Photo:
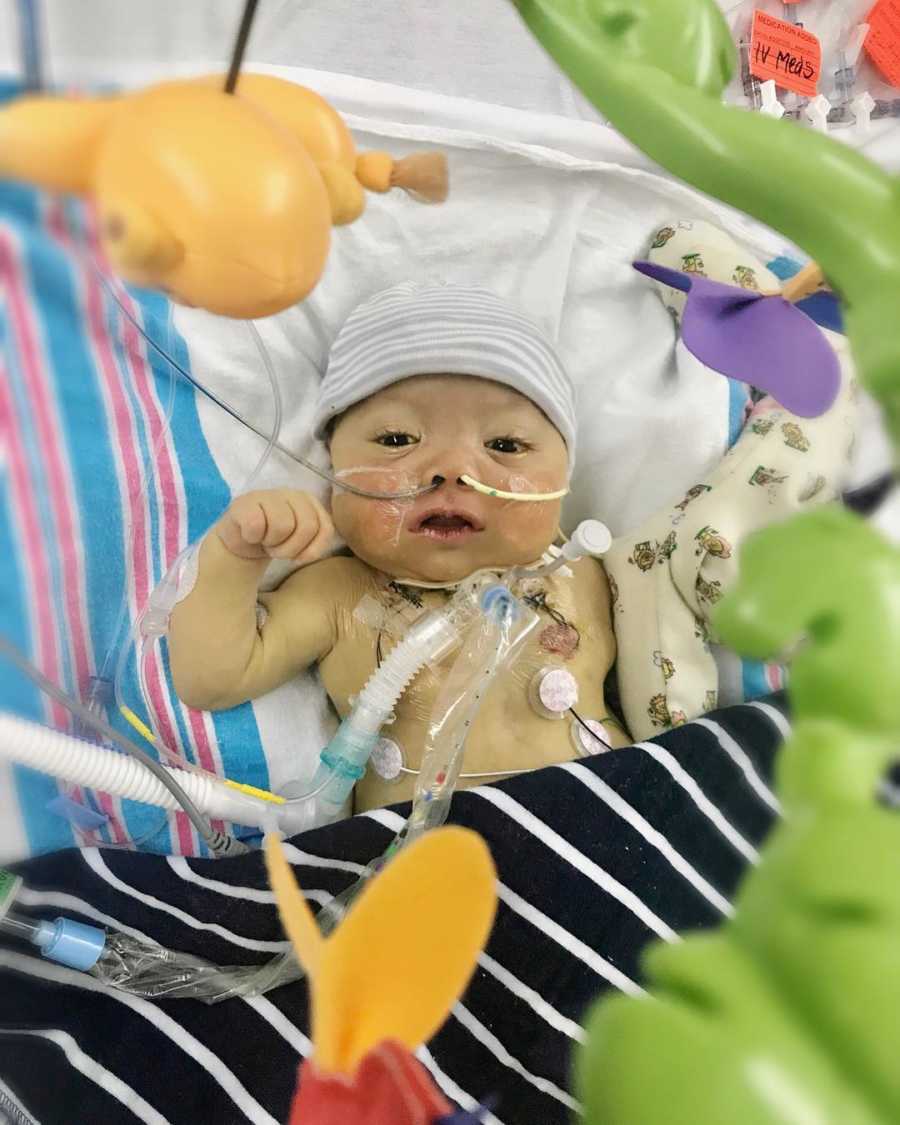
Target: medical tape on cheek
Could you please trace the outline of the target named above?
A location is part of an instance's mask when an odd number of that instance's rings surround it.
[[[355,466],[337,471],[334,476],[366,491],[395,492],[402,495],[392,499],[379,499],[371,498],[367,502],[375,506],[376,527],[373,532],[382,537],[394,547],[398,546],[407,513],[416,501],[416,496],[409,497],[401,494],[415,492],[419,487],[419,481],[409,472],[399,472],[396,468],[380,466]]]
[[[497,512],[502,513],[506,537],[513,543],[520,539],[524,542],[532,538],[537,530],[545,528],[550,510],[548,504],[556,502],[550,500],[522,502],[507,498],[505,493],[535,497],[539,495],[554,495],[541,493],[535,482],[521,475],[511,474],[505,483],[507,487],[492,501],[486,500],[486,514],[489,519],[495,504]],[[555,529],[547,532],[548,537],[552,537]]]
[[[400,506],[391,501],[371,500],[362,500],[358,502],[371,506],[365,514],[365,526],[367,533],[367,539],[371,541],[371,546],[390,544],[396,546],[403,523],[403,512]]]

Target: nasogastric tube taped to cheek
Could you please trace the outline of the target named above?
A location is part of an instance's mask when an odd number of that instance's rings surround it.
[[[418,485],[418,478],[411,473],[384,466],[354,466],[336,471],[335,476],[345,485],[352,482],[372,500],[373,511],[369,513],[369,534],[378,541],[390,542],[395,548],[399,543],[406,520],[416,500],[423,494]],[[380,492],[383,499],[375,499],[376,492]],[[426,491],[430,491],[438,485],[432,484]]]
[[[488,496],[506,500],[535,503],[542,502],[547,502],[563,498],[569,493],[570,489],[566,487],[560,490],[542,493],[538,492],[513,491],[500,489],[483,483],[464,473],[460,478],[462,482],[478,492]]]

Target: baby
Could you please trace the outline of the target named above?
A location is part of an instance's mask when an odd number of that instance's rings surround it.
[[[259,491],[237,498],[202,543],[195,586],[173,611],[168,641],[176,693],[191,707],[226,709],[263,694],[314,665],[340,717],[412,620],[447,601],[459,583],[476,572],[537,564],[558,537],[561,499],[524,502],[487,496],[464,482],[466,476],[496,489],[521,493],[561,493],[569,480],[575,449],[574,390],[552,345],[529,319],[487,290],[454,285],[417,286],[406,282],[375,296],[352,313],[334,343],[316,409],[316,434],[327,442],[336,476],[370,492],[403,493],[436,482],[437,488],[412,500],[375,500],[335,489],[330,514],[309,494],[292,490]],[[516,662],[494,684],[469,734],[460,784],[478,784],[631,741],[606,708],[602,686],[615,657],[608,581],[600,561],[586,557],[558,575],[528,580],[524,596],[542,619]],[[425,667],[402,697],[394,721],[383,733],[391,744],[386,766],[374,760],[354,791],[357,812],[411,798],[431,709],[454,653],[438,668]],[[302,564],[273,594],[258,594],[258,583],[270,559],[287,559]],[[353,555],[326,558],[337,531]],[[591,738],[589,723],[605,742]]]

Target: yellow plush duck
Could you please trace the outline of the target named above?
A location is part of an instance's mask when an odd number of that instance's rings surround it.
[[[289,1125],[461,1125],[480,1121],[480,1114],[456,1113],[411,1053],[437,1031],[466,986],[492,926],[496,905],[496,872],[486,845],[475,833],[455,826],[434,830],[403,850],[368,884],[333,934],[324,939],[297,885],[277,836],[267,836],[265,848],[268,872],[285,929],[309,980],[314,1055],[303,1063]]]
[[[339,114],[315,92],[275,76],[241,73],[234,94],[225,93],[221,75],[167,82],[113,98],[23,97],[0,111],[0,177],[22,180],[47,189],[89,196],[97,205],[103,246],[115,269],[129,282],[163,290],[175,301],[231,317],[254,318],[276,313],[305,298],[318,282],[328,257],[331,225],[352,222],[364,210],[364,188],[382,192],[398,186],[423,201],[441,202],[447,195],[446,161],[440,153],[417,154],[395,163],[386,153],[357,154],[350,132]]]

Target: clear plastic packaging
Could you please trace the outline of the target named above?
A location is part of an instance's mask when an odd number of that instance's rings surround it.
[[[121,932],[109,933],[103,953],[91,971],[95,978],[121,991],[147,999],[197,999],[210,1004],[237,997],[259,995],[303,977],[303,972],[292,951],[288,949],[262,965],[221,967],[186,953],[174,951]]]
[[[437,699],[429,726],[424,755],[417,783],[413,806],[405,834],[407,842],[426,831],[445,822],[461,768],[467,736],[486,695],[500,671],[510,665],[539,621],[537,614],[513,596],[507,587],[494,583],[480,591],[481,614],[474,618],[464,643]]]

